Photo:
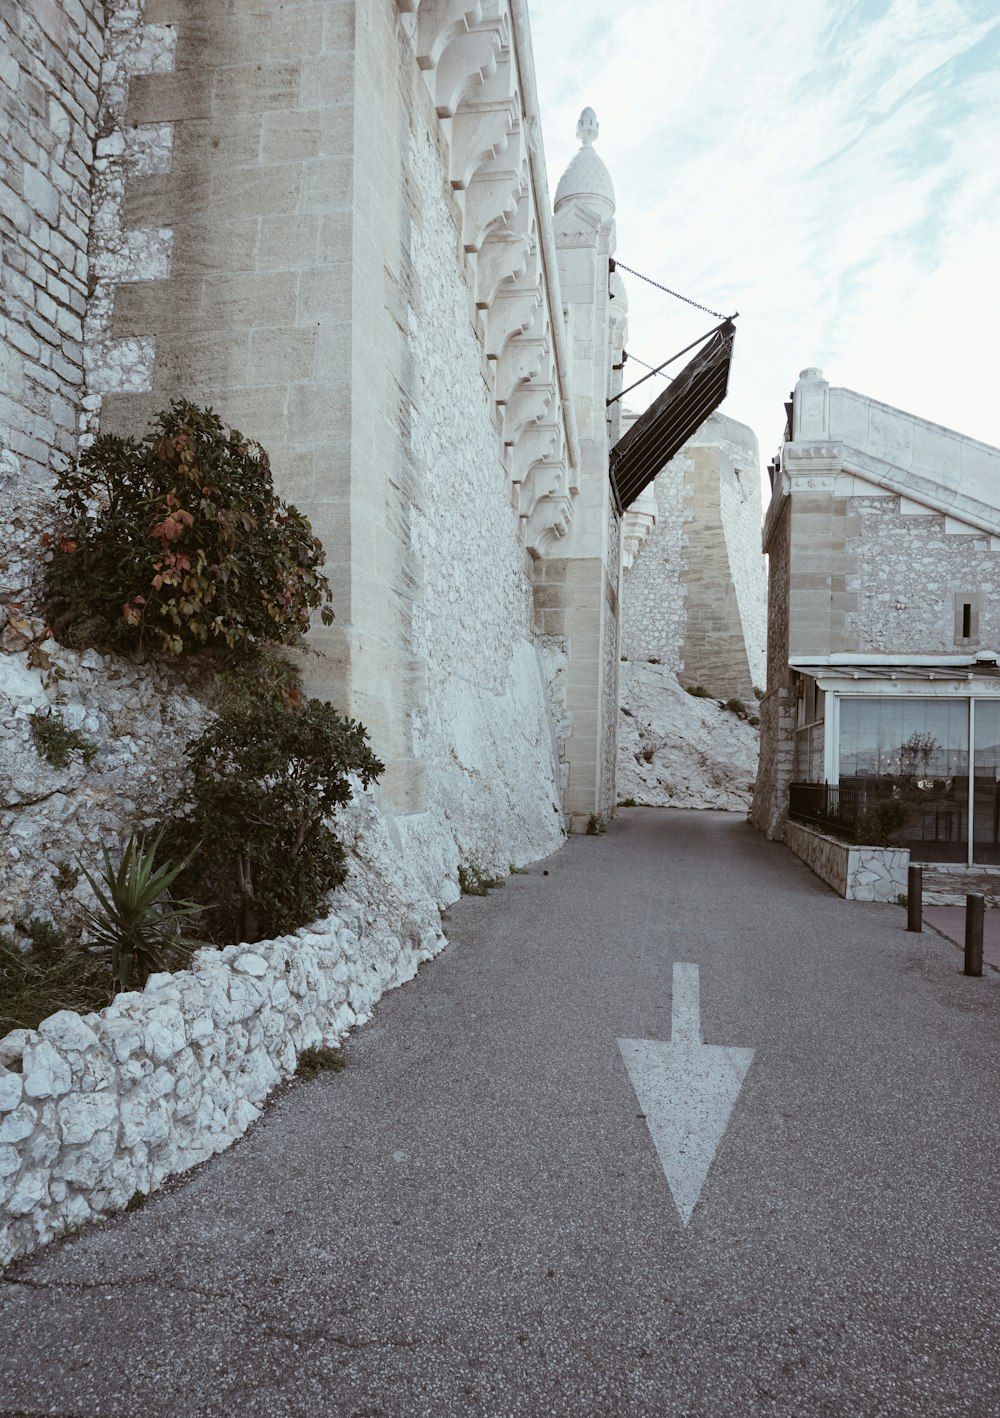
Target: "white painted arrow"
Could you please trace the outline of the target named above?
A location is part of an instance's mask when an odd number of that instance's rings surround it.
[[[701,1034],[698,965],[678,962],[673,966],[672,1042],[621,1039],[617,1041],[684,1226],[688,1225],[754,1055],[754,1049],[704,1045]]]

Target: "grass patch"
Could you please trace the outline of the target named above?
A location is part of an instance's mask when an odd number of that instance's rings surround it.
[[[68,893],[72,891],[79,882],[81,875],[80,869],[72,865],[68,860],[60,859],[56,861],[56,869],[52,875],[54,883],[61,892]]]
[[[639,805],[636,799],[629,796],[628,798],[620,799],[617,806],[624,807],[635,807]]]
[[[514,864],[509,864],[509,874],[529,874],[529,868],[524,866],[518,866]]]
[[[463,895],[484,896],[492,889],[501,887],[505,884],[502,877],[488,877],[474,862],[467,865],[460,865],[458,869],[458,877],[460,889]]]
[[[123,1209],[127,1213],[135,1212],[142,1208],[148,1200],[148,1194],[140,1189],[136,1189],[133,1193]]]
[[[10,935],[0,935],[0,1037],[15,1028],[36,1028],[41,1021],[60,1009],[71,1009],[83,1014],[99,1010],[110,1003],[113,991],[110,968],[106,962],[92,956],[78,945],[65,941],[50,923],[34,918],[19,925],[32,942],[31,950],[22,951]]]
[[[346,1057],[341,1049],[324,1046],[313,1046],[306,1049],[299,1055],[295,1071],[297,1076],[307,1079],[312,1079],[324,1073],[338,1073],[346,1067]]]
[[[713,697],[710,692],[701,684],[692,686],[685,686],[686,692],[693,697],[709,699]]]
[[[96,753],[96,746],[79,731],[68,727],[59,715],[50,713],[45,716],[35,714],[30,721],[30,730],[35,748],[39,755],[55,769],[64,769],[69,766],[71,753],[78,753],[88,765]]]

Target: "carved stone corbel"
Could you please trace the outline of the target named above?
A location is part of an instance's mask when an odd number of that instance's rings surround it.
[[[568,493],[556,493],[539,499],[532,511],[524,520],[525,528],[525,546],[532,555],[539,558],[550,555],[558,541],[565,535],[571,525],[574,509],[572,498]]]
[[[524,193],[520,199],[513,215],[507,222],[499,223],[490,230],[478,254],[476,289],[476,304],[479,309],[488,309],[501,285],[510,280],[518,280],[526,275],[529,256],[532,252],[531,205],[529,193]]]
[[[488,310],[484,312],[485,343],[487,358],[497,360],[510,339],[528,329],[532,322],[543,298],[541,289],[534,283],[516,284],[508,281],[496,294]]]
[[[547,422],[550,406],[555,398],[556,392],[553,382],[544,384],[536,381],[529,384],[519,385],[512,390],[505,406],[503,440],[506,446],[515,446],[524,429],[531,423]]]
[[[478,28],[454,36],[446,47],[436,68],[427,76],[438,116],[444,118],[453,116],[464,97],[473,93],[495,72],[501,47],[501,36],[497,28]]]
[[[467,30],[478,23],[482,17],[482,0],[420,0],[415,38],[415,49],[418,66],[424,70],[433,69],[438,63],[445,48],[454,36]]]

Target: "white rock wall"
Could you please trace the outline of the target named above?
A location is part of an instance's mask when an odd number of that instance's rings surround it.
[[[416,751],[426,764],[431,806],[463,858],[491,871],[532,860],[555,850],[562,839],[561,812],[551,726],[538,659],[531,637],[531,593],[490,393],[484,376],[482,348],[472,322],[473,298],[457,256],[460,246],[439,149],[428,133],[418,131],[410,142],[410,175],[417,197],[411,244],[414,284],[419,289],[422,317],[412,320],[408,343],[418,379],[412,411],[411,448],[421,491],[410,512],[414,561],[422,568],[423,582],[413,610],[413,648],[428,666],[428,710],[413,721]]]
[[[15,614],[0,631],[8,645],[25,647],[0,653],[0,928],[7,928],[20,917],[38,916],[71,928],[78,906],[92,897],[84,878],[69,892],[55,883],[59,862],[75,866],[78,856],[91,871],[99,867],[101,841],[115,854],[134,828],[159,816],[171,797],[184,762],[184,746],[208,723],[208,711],[188,689],[181,670],[153,663],[139,666],[124,658],[70,650],[45,637],[44,624]],[[52,767],[39,753],[30,734],[33,717],[50,715],[82,734],[94,752],[89,762],[76,750],[65,768]]]
[[[715,700],[689,696],[668,667],[638,662],[622,663],[617,780],[618,802],[631,800],[639,805],[744,811],[749,808],[757,769],[759,738],[758,729],[722,708]]]
[[[856,632],[859,651],[894,653],[968,653],[969,647],[955,643],[955,597],[958,592],[981,593],[978,646],[1000,650],[1000,598],[994,592],[1000,584],[1000,553],[991,551],[989,536],[945,534],[945,517],[932,513],[925,516],[900,514],[898,497],[852,498],[850,508],[860,521],[860,536],[849,539],[847,551],[855,566],[847,581],[847,590],[858,593],[858,610],[847,614],[847,630]]]

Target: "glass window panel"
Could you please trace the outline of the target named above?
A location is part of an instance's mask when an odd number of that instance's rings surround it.
[[[841,784],[854,784],[859,792],[859,811],[865,811],[879,799],[892,798],[906,808],[906,822],[893,836],[898,845],[909,846],[913,860],[965,861],[967,850],[969,749],[967,700],[844,697],[840,706],[839,772]]]
[[[1000,864],[1000,701],[977,699],[975,710],[973,857],[974,862],[995,865]]]

